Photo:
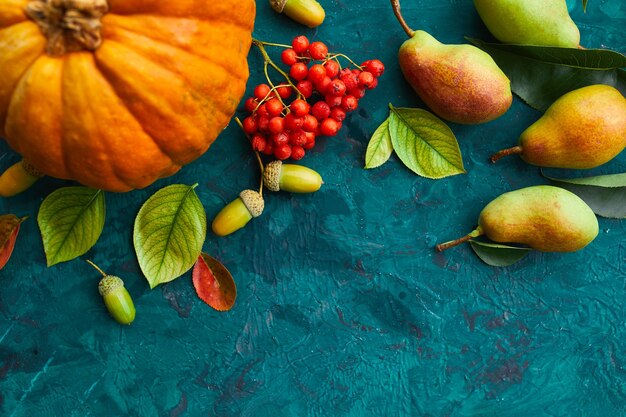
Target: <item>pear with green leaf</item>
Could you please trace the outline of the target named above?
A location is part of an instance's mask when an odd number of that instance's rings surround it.
[[[407,25],[400,12],[399,0],[391,0],[394,12],[404,30],[410,38],[401,45],[398,56],[400,67],[405,78],[428,107],[440,117],[446,120],[462,124],[475,124],[484,123],[498,118],[508,110],[512,102],[512,95],[510,87],[510,81],[493,60],[489,54],[471,45],[451,45],[443,44],[423,30],[414,31]]]
[[[544,46],[553,46],[579,48],[580,36],[579,29],[569,15],[566,0],[474,0],[474,4],[481,18],[493,36],[502,42],[517,44]]]
[[[541,118],[529,127],[521,134],[518,145],[498,152],[490,158],[494,162],[507,155],[518,154],[528,163],[543,167],[578,169],[590,169],[610,161],[626,147],[626,100],[618,90],[608,85],[591,85],[567,93],[552,104]]]
[[[546,252],[572,252],[584,248],[597,236],[599,229],[597,218],[589,206],[574,193],[558,187],[542,185],[528,187],[503,194],[488,204],[480,213],[477,228],[462,238],[435,246],[439,252],[482,235],[495,242],[524,244],[536,250]]]

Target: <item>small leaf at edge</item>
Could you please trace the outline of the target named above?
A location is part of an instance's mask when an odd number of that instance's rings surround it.
[[[18,218],[16,215],[9,214],[9,215],[0,215],[0,271],[4,267],[9,260],[12,254],[21,223],[29,217]]]
[[[376,130],[373,134],[368,144],[365,159],[365,169],[369,169],[379,167],[387,161],[391,155],[393,148],[389,131],[389,118],[387,118]]]
[[[470,240],[470,246],[479,258],[488,265],[498,267],[504,267],[512,265],[525,257],[533,249],[527,248],[515,247],[501,244],[482,242],[475,240]]]

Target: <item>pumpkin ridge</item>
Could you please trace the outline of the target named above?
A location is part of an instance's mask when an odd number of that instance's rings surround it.
[[[25,66],[23,71],[16,77],[13,85],[8,87],[7,92],[7,103],[4,116],[1,112],[1,107],[0,110],[0,133],[2,136],[6,136],[6,123],[8,115],[8,109],[18,86],[21,80],[37,60],[43,51],[43,48],[39,53],[35,53],[30,63]],[[16,26],[22,25],[35,26],[31,21],[24,21],[11,26],[0,29],[0,34],[6,30],[14,29]],[[2,65],[3,59],[7,56],[0,57],[0,63],[4,68],[6,64]],[[23,59],[23,54],[19,57]],[[15,67],[12,64],[11,67]],[[5,78],[4,82],[7,82]]]
[[[145,60],[154,66],[159,68],[164,72],[168,73],[170,78],[175,78],[185,85],[186,91],[191,94],[205,106],[211,103],[205,95],[195,89],[190,87],[186,79],[178,74],[166,68],[141,54],[136,50],[128,46],[110,39],[106,39],[99,51],[104,51],[105,44],[110,45],[117,45],[121,50],[124,49]],[[127,97],[119,92],[116,83],[112,82],[107,76],[109,70],[101,66],[104,61],[99,58],[96,53],[96,62],[99,69],[112,85],[118,95],[129,111],[137,116],[131,103]],[[182,166],[190,162],[198,157],[198,155],[189,161],[186,154],[179,157],[172,157],[172,151],[167,152],[175,163]],[[164,110],[163,115],[171,115],[177,112],[170,106],[166,106],[167,102],[160,102],[158,109],[152,105],[152,109],[160,110]],[[221,124],[226,126],[231,116],[220,109],[226,103],[222,103],[222,105],[218,106],[220,110],[219,114],[224,115],[225,120]],[[201,153],[204,153],[220,132],[216,132],[212,140],[202,144],[203,149]],[[207,134],[204,126],[200,128],[196,125],[192,125],[202,132],[202,136],[206,138]],[[127,79],[121,79],[120,89],[126,84],[130,85]],[[142,102],[147,102],[146,98],[142,98]],[[237,105],[233,105],[233,114]],[[143,90],[135,90],[141,94]],[[163,138],[160,142],[167,143]],[[136,120],[142,122],[142,117]],[[157,143],[160,149],[163,149],[161,145]],[[243,86],[240,91],[243,95]],[[214,105],[210,108],[215,111]],[[190,119],[185,119],[186,124]],[[152,115],[158,116],[156,112]],[[155,138],[151,134],[150,138]],[[111,64],[110,60],[106,63]],[[216,123],[220,120],[214,120]],[[117,76],[112,73],[113,77]]]
[[[131,111],[126,107],[125,107],[127,115],[136,123],[136,127],[140,129],[155,145],[160,153],[168,160],[170,161],[170,165],[163,168],[159,174],[159,179],[166,172],[171,172],[172,165],[176,167],[176,170],[180,169],[181,165],[172,160],[170,156],[149,133],[145,130],[143,126]],[[119,172],[120,168],[111,159],[107,154],[107,159],[106,161],[110,166],[112,173],[121,184],[124,184],[130,188],[138,188],[139,182]],[[119,100],[123,102],[123,100],[117,92],[114,86],[106,76],[106,74],[99,70],[95,57],[92,54],[94,67],[98,69],[95,74],[100,77],[101,80],[108,85],[112,94]],[[109,142],[105,142],[107,146],[114,146]]]
[[[156,65],[160,65],[167,70],[177,75],[184,80],[189,90],[201,98],[205,102],[209,103],[229,120],[232,116],[231,112],[226,111],[216,100],[212,95],[205,94],[195,88],[191,79],[189,79],[188,74],[180,71],[172,65],[167,65],[162,61],[157,62],[153,58],[159,58],[147,54],[142,50],[131,48],[134,52]],[[160,45],[174,49],[179,52],[187,55],[187,57],[199,61],[208,67],[221,70],[227,77],[231,81],[230,86],[239,79],[228,69],[220,63],[211,61],[207,58],[196,55],[182,48],[136,33],[122,28],[118,28],[119,31],[132,33],[135,36],[148,39]],[[106,37],[107,41],[125,44],[121,40],[110,37]],[[240,94],[243,95],[243,90]]]
[[[107,26],[119,31],[131,33],[131,34],[145,38],[157,43],[173,48],[209,63],[224,70],[229,75],[233,78],[242,78],[248,76],[248,72],[243,70],[242,68],[232,68],[224,64],[221,60],[211,61],[208,56],[199,55],[194,51],[179,45],[168,42],[163,39],[157,39],[156,37],[147,35],[147,34],[132,30],[131,28],[124,26],[114,24],[116,23],[107,22]],[[114,40],[110,36],[110,32],[106,31],[105,34],[105,39]],[[204,20],[195,19],[196,21],[207,22]],[[251,44],[251,37],[248,48],[249,51]],[[167,16],[158,16],[162,18]],[[233,25],[239,27],[241,26]]]

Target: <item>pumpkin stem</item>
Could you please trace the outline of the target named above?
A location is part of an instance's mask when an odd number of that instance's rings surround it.
[[[62,55],[68,52],[73,52],[85,50],[96,50],[102,42],[101,29],[102,25],[101,19],[108,11],[108,5],[107,0],[30,0],[25,9],[26,15],[38,24],[43,33],[48,38],[47,53],[54,56]]]

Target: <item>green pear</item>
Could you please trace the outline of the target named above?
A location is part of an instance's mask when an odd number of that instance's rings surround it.
[[[479,236],[484,235],[494,242],[523,244],[540,251],[549,252],[573,252],[581,249],[591,242],[597,235],[599,230],[597,219],[590,207],[576,195],[559,187],[540,185],[525,188],[503,194],[488,204],[480,213],[477,228],[465,237],[453,241],[438,245],[436,250],[441,251]]]
[[[493,163],[505,155],[518,154],[528,163],[544,167],[579,169],[590,169],[610,161],[626,147],[626,100],[617,89],[607,85],[592,85],[568,92],[552,104],[541,118],[529,127],[521,134],[518,146],[500,151],[491,157]]]
[[[395,15],[410,38],[401,45],[398,57],[400,67],[405,78],[427,106],[442,119],[462,124],[476,124],[483,123],[496,119],[508,110],[512,102],[512,96],[509,79],[487,53],[471,45],[451,45],[443,44],[423,30],[412,31],[402,17],[398,0],[391,0]]]
[[[474,4],[481,18],[494,37],[503,42],[508,43],[532,45],[569,47],[574,48],[579,47],[580,37],[579,29],[569,15],[565,0],[474,0]]]

